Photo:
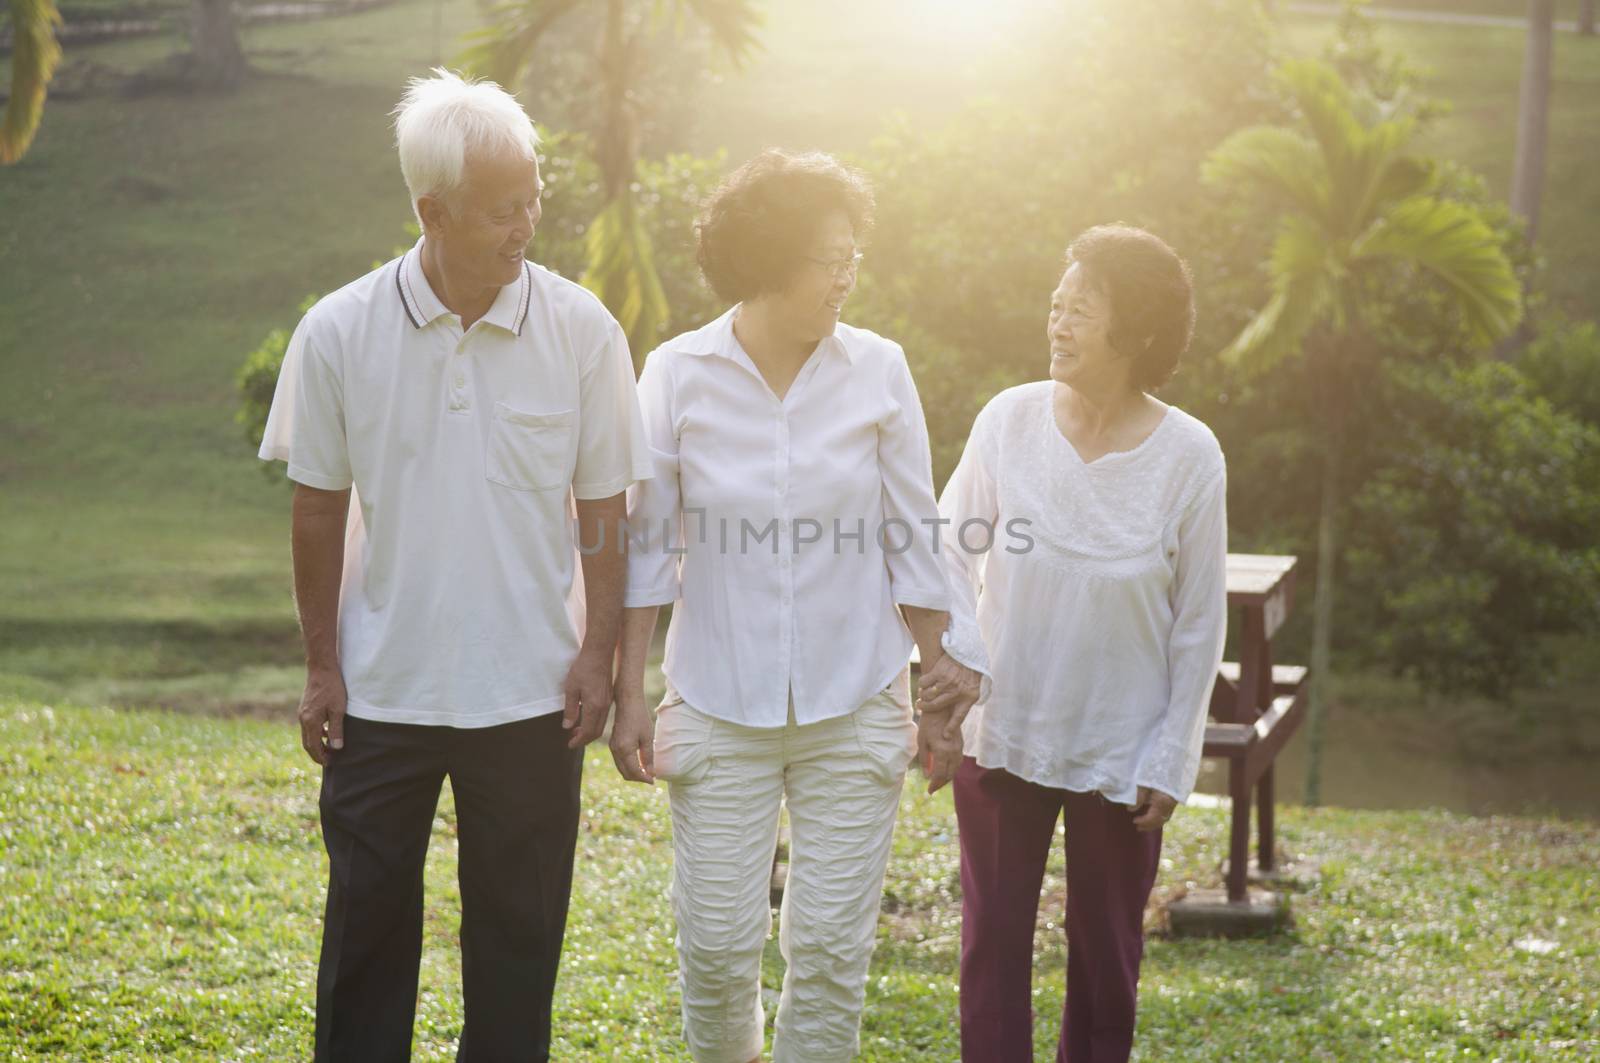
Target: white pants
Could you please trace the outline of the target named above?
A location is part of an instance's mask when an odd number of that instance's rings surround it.
[[[773,1063],[831,1063],[855,1056],[884,877],[903,778],[915,751],[915,731],[905,673],[849,715],[800,727],[791,716],[784,728],[751,728],[711,718],[687,705],[670,690],[659,712],[655,741],[655,772],[669,784],[675,859],[673,898],[682,993],[685,1040],[696,1063],[745,1063],[762,1053],[764,1017],[759,985],[762,951],[771,927],[769,882],[782,802],[788,803],[791,836],[789,870],[780,917],[780,949],[787,966],[776,1022]]]

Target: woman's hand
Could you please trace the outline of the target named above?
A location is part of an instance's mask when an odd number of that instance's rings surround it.
[[[617,770],[626,780],[654,785],[653,762],[654,716],[645,701],[642,691],[636,690],[617,694],[610,748]]]
[[[928,781],[928,793],[932,794],[951,781],[960,765],[963,755],[963,743],[960,729],[956,727],[951,738],[948,726],[949,711],[924,711],[918,720],[917,731],[918,760]]]
[[[1133,823],[1138,831],[1149,831],[1160,829],[1172,816],[1178,803],[1175,798],[1163,792],[1148,787],[1140,786],[1137,791]]]
[[[959,739],[961,725],[981,693],[981,674],[960,664],[947,654],[942,654],[929,666],[925,666],[919,676],[917,706],[925,717],[930,713],[949,713],[945,725],[945,739]]]

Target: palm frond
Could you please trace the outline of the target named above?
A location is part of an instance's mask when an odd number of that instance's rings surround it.
[[[1329,196],[1326,173],[1316,143],[1296,131],[1282,127],[1256,126],[1237,131],[1209,154],[1202,167],[1202,180],[1213,187],[1264,195],[1285,208],[1317,217],[1325,217]]]
[[[1385,120],[1362,130],[1352,147],[1346,205],[1348,213],[1341,217],[1341,230],[1352,238],[1365,229],[1380,212],[1397,199],[1419,193],[1424,189],[1412,185],[1421,175],[1416,172],[1416,162],[1405,153],[1417,129],[1415,120],[1408,117]]]
[[[654,347],[666,325],[670,311],[659,277],[654,267],[651,243],[637,211],[631,190],[625,190],[603,208],[590,225],[587,236],[587,264],[580,282],[598,296],[623,327],[636,358]]]
[[[1289,214],[1278,223],[1278,233],[1272,244],[1272,296],[1222,353],[1221,358],[1262,373],[1296,354],[1318,317],[1333,309],[1334,295],[1343,264],[1331,263],[1326,232],[1308,217]]]
[[[54,0],[9,0],[13,27],[12,73],[10,95],[0,127],[0,164],[12,164],[19,160],[28,149],[40,124],[47,87],[62,56],[54,29],[62,22]]]
[[[1389,206],[1414,196],[1426,194],[1434,189],[1437,179],[1437,166],[1430,160],[1410,155],[1402,155],[1392,159],[1377,177],[1371,189],[1372,204],[1369,212],[1374,214],[1380,213]]]
[[[756,32],[763,20],[760,8],[753,0],[677,0],[680,6],[691,11],[710,29],[713,39],[736,67],[740,67],[760,45]]]
[[[1493,232],[1476,210],[1464,204],[1423,195],[1402,201],[1383,214],[1352,248],[1352,258],[1363,260],[1389,259],[1415,265],[1438,277],[1457,298],[1476,341],[1489,344],[1510,334],[1522,316],[1521,290],[1512,267]]]
[[[469,44],[458,56],[457,61],[467,72],[489,78],[509,87],[515,83],[524,66],[528,63],[541,37],[563,16],[578,6],[583,0],[515,0],[490,9],[488,25],[464,35]]]
[[[1356,117],[1352,92],[1333,67],[1316,59],[1298,58],[1282,63],[1276,73],[1279,82],[1292,98],[1321,151],[1330,193],[1330,213],[1335,219],[1350,216],[1349,190],[1360,183],[1356,173],[1356,155],[1363,140],[1363,127]]]
[[[1271,256],[1272,297],[1221,354],[1223,360],[1246,366],[1254,372],[1264,372],[1286,358],[1298,353],[1302,342],[1313,325],[1334,306],[1333,293],[1344,267],[1337,261],[1330,262],[1327,234],[1312,219],[1299,215],[1287,215],[1281,220]]]

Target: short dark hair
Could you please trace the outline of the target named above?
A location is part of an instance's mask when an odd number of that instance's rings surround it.
[[[1073,240],[1066,253],[1066,265],[1080,264],[1087,282],[1107,296],[1112,313],[1108,337],[1115,350],[1134,359],[1133,382],[1144,391],[1155,391],[1172,377],[1191,340],[1195,322],[1192,274],[1186,262],[1165,241],[1141,228],[1120,224],[1091,227]]]
[[[782,289],[794,275],[815,236],[821,216],[830,209],[844,209],[860,243],[872,226],[874,203],[867,178],[826,153],[792,154],[771,148],[733,170],[707,200],[696,223],[697,260],[708,283],[720,297],[730,302],[739,302]]]

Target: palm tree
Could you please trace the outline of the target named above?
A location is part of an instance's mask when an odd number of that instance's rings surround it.
[[[1433,167],[1407,151],[1418,131],[1417,119],[1406,101],[1383,103],[1352,90],[1332,67],[1312,59],[1285,62],[1277,76],[1299,115],[1295,126],[1257,126],[1234,133],[1207,158],[1203,176],[1211,186],[1267,198],[1278,218],[1268,268],[1272,295],[1223,354],[1245,370],[1260,372],[1287,360],[1299,360],[1315,391],[1322,462],[1313,615],[1306,802],[1318,804],[1324,709],[1329,676],[1344,437],[1351,401],[1359,384],[1373,373],[1382,346],[1371,325],[1385,300],[1384,285],[1421,274],[1434,278],[1458,313],[1473,342],[1486,345],[1511,332],[1522,310],[1518,283],[1493,231],[1473,207],[1437,196]]]
[[[14,39],[10,95],[0,127],[0,164],[12,164],[19,160],[28,149],[40,123],[47,86],[60,59],[61,51],[54,29],[62,19],[53,0],[10,0],[9,7]]]
[[[639,217],[634,189],[639,147],[638,89],[648,64],[646,28],[662,7],[660,0],[630,4],[624,0],[516,0],[500,9],[499,21],[477,35],[478,41],[464,57],[470,67],[506,84],[515,83],[534,58],[542,37],[562,18],[580,7],[603,5],[603,27],[594,59],[595,80],[599,87],[601,104],[592,133],[603,191],[603,205],[587,230],[587,263],[581,282],[600,297],[624,328],[637,358],[654,346],[670,315],[647,233]],[[758,14],[753,0],[674,0],[675,18],[692,15],[706,25],[718,49],[737,67],[754,48]],[[630,6],[654,10],[630,20]]]

